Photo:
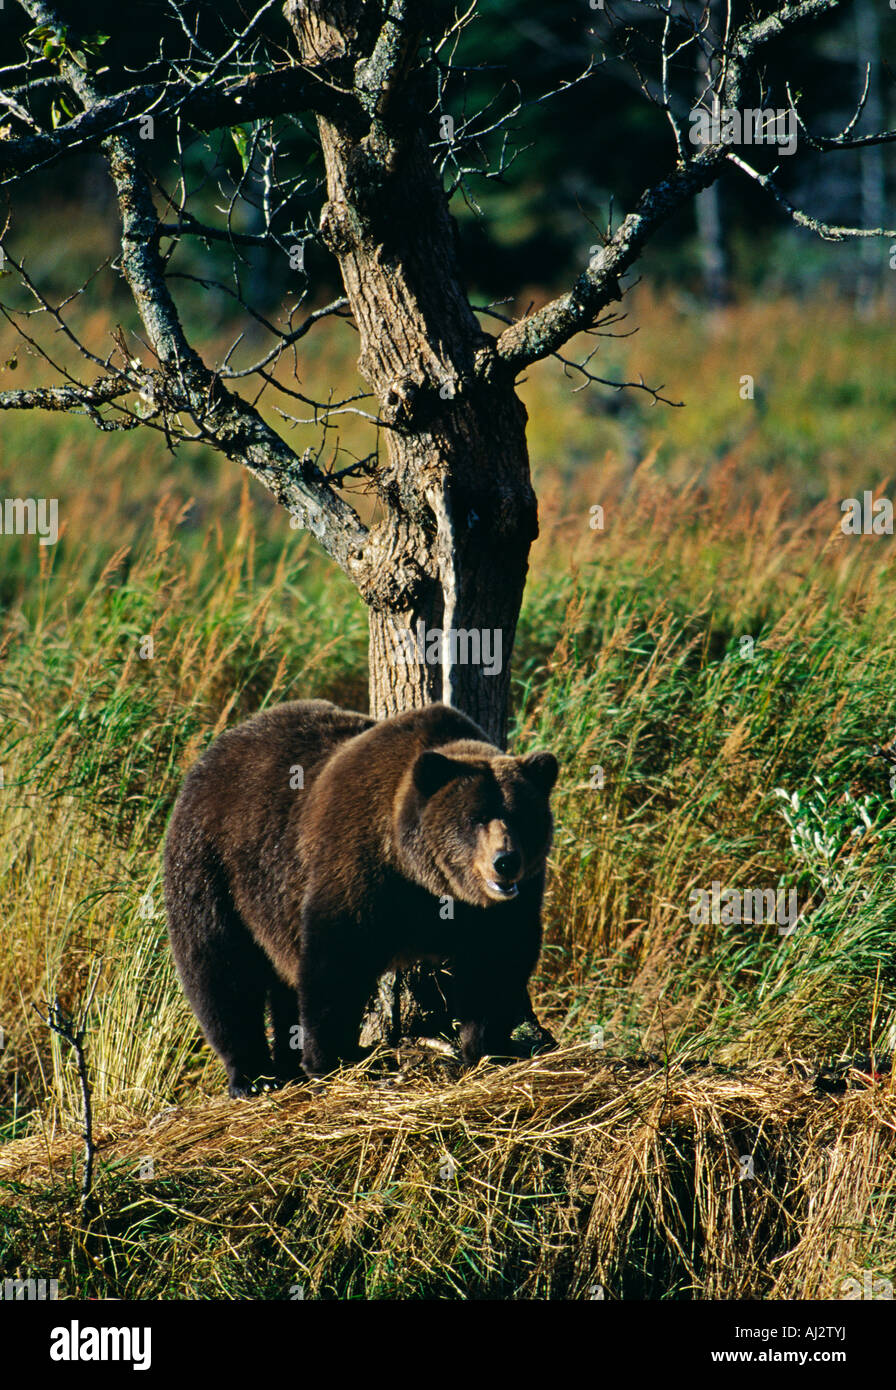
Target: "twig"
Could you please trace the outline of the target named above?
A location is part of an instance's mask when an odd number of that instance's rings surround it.
[[[892,239],[896,236],[896,231],[883,228],[864,228],[840,226],[834,226],[813,217],[792,205],[775,183],[771,175],[761,173],[732,151],[728,151],[727,158],[740,170],[755,181],[776,200],[797,224],[810,230],[823,239],[837,242],[853,238],[869,238],[880,237]]]
[[[101,960],[95,964],[87,998],[78,1020],[64,1012],[57,996],[46,1008],[45,1015],[33,1004],[34,1010],[45,1024],[72,1047],[75,1053],[82,1104],[82,1135],[84,1142],[84,1168],[81,1187],[81,1212],[85,1215],[91,1207],[95,1155],[96,1151],[93,1130],[92,1102],[84,1043],[87,1017],[93,1001],[99,978]]]

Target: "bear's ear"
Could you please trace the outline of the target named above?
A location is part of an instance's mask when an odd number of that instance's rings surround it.
[[[520,760],[520,766],[523,773],[530,782],[545,796],[549,795],[557,780],[559,769],[557,759],[549,752],[537,752],[526,756]]]
[[[462,773],[464,767],[455,760],[435,750],[424,750],[418,757],[414,765],[413,780],[415,788],[425,797],[430,797],[452,780]]]

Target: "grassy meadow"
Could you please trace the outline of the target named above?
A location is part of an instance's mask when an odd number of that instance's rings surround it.
[[[312,1093],[302,1087],[251,1103],[226,1100],[223,1073],[180,993],[166,946],[160,878],[164,826],[185,771],[218,731],[271,702],[315,695],[362,708],[366,700],[366,616],[346,581],[235,466],[199,448],[171,455],[157,433],[100,434],[86,420],[22,414],[2,419],[0,496],[58,496],[62,536],[53,548],[27,536],[0,538],[0,895],[4,915],[0,986],[0,1276],[59,1278],[62,1296],[137,1298],[837,1298],[846,1278],[896,1279],[896,1092],[889,1068],[850,1070],[828,1090],[813,1084],[819,1066],[894,1050],[896,1014],[894,767],[872,751],[896,732],[896,594],[891,536],[842,534],[840,499],[894,491],[896,404],[892,319],[883,311],[862,320],[834,296],[741,303],[710,315],[687,297],[636,289],[629,304],[635,336],[604,341],[594,368],[657,385],[684,409],[579,384],[556,363],[541,364],[523,385],[541,522],[514,661],[513,748],[551,747],[561,762],[544,952],[534,988],[536,1008],[563,1046],[545,1059],[456,1077],[411,1054],[386,1076],[370,1063]],[[34,1012],[54,997],[73,1010],[95,984],[86,1043],[98,1141],[97,1212],[85,1223],[78,1210],[80,1097],[73,1057]],[[793,891],[800,909],[795,925],[692,920],[693,893],[721,889]],[[350,336],[328,350],[325,329],[311,366],[341,389],[354,383]]]

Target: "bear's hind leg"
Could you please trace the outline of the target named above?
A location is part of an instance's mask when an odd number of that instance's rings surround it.
[[[273,1068],[265,1031],[265,1010],[268,994],[275,977],[273,967],[222,893],[210,892],[207,878],[200,893],[166,893],[171,944],[185,993],[201,1025],[205,1037],[226,1067],[230,1096],[237,1097],[255,1093],[263,1081],[273,1081]]]
[[[197,995],[188,992],[206,1037],[223,1062],[227,1072],[229,1093],[233,1098],[251,1095],[274,1081],[274,1071],[265,1031],[265,1010],[272,972],[270,965],[248,936],[241,949],[229,952],[219,960],[203,960],[194,976],[198,985]]]

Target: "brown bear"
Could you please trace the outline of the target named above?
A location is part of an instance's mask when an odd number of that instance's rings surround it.
[[[473,721],[443,703],[378,721],[319,700],[287,703],[261,713],[215,740],[187,777],[171,818],[165,849],[165,895],[170,938],[181,981],[208,1040],[226,1066],[231,1096],[251,1094],[267,1080],[277,1085],[300,1076],[298,1045],[305,1074],[316,1078],[357,1057],[363,1010],[382,972],[420,961],[448,965],[451,1017],[457,1020],[462,1057],[470,1065],[485,1055],[520,1055],[510,1035],[522,1023],[546,1047],[554,1041],[534,1018],[526,985],[539,956],[545,865],[553,828],[548,799],[559,769],[550,752],[511,757],[499,751]],[[270,1006],[274,1044],[271,1058],[265,1031],[265,1007]]]

